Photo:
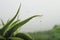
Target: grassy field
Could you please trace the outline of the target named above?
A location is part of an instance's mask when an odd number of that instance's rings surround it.
[[[54,28],[48,31],[41,31],[30,33],[28,33],[32,36],[33,40],[60,40],[60,25],[55,25]]]

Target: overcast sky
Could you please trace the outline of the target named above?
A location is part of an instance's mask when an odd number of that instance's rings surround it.
[[[15,15],[21,1],[21,9],[19,15],[19,19],[22,20],[23,20],[33,15],[38,15],[42,14],[44,16],[40,17],[34,18],[22,27],[21,31],[25,32],[23,31],[27,32],[30,31],[31,32],[36,31],[40,30],[39,31],[43,30],[47,30],[52,29],[55,24],[60,24],[60,0],[0,0],[0,18],[4,20],[5,23],[6,21],[6,20],[14,16]],[[1,22],[0,21],[0,23],[1,23]]]

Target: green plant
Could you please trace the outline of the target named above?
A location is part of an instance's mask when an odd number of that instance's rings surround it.
[[[21,7],[21,5],[20,5],[16,14],[16,15],[5,24],[2,19],[1,21],[3,26],[0,30],[0,40],[31,40],[33,39],[29,36],[23,33],[18,33],[14,34],[18,28],[19,28],[29,21],[30,20],[35,17],[39,16],[41,15],[36,15],[28,18],[22,21],[18,20],[14,21],[18,14]]]

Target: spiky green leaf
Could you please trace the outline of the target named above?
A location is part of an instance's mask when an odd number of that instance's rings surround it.
[[[32,38],[28,35],[23,33],[19,33],[14,36],[20,38],[21,38],[25,40],[32,40]]]
[[[0,35],[3,35],[5,31],[14,20],[17,16],[21,7],[21,3],[16,14],[9,22],[5,25],[4,26],[0,31]]]
[[[14,22],[10,25],[10,27],[13,26],[19,22],[21,20],[18,20]]]
[[[5,37],[8,37],[12,35],[12,33],[14,33],[18,28],[22,26],[33,18],[36,17],[40,16],[41,15],[36,15],[31,17],[30,17],[20,22],[15,25],[9,30],[5,33]]]
[[[5,32],[4,34],[11,28],[19,22],[21,20],[17,20],[11,24]]]
[[[4,26],[5,24],[1,18],[2,25]]]

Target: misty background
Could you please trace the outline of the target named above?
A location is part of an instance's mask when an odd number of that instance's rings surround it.
[[[19,15],[19,19],[22,20],[23,20],[31,16],[36,15],[44,15],[42,17],[38,17],[34,18],[24,25],[21,29],[21,31],[26,32],[40,31],[43,31],[52,29],[54,25],[58,24],[59,26],[60,22],[60,0],[0,0],[0,19],[3,19],[5,23],[8,19],[9,19],[13,17],[15,15],[20,3],[21,3],[21,9]],[[0,23],[1,25],[1,20]]]

